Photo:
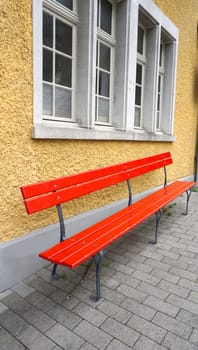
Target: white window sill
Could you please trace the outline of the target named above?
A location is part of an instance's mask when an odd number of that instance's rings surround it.
[[[54,126],[42,124],[35,124],[32,130],[32,139],[66,139],[99,140],[111,140],[148,141],[171,142],[175,141],[176,137],[173,135],[158,134],[142,132],[129,132],[116,130],[109,127],[105,127],[90,129],[75,126],[71,127],[59,126]]]

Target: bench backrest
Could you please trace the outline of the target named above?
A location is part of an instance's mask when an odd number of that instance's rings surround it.
[[[42,182],[23,186],[21,189],[28,215],[60,204],[87,194],[119,183],[160,168],[172,163],[170,152],[156,155],[115,165],[88,171],[77,174]]]

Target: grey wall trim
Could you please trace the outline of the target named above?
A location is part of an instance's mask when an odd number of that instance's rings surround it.
[[[2,292],[14,284],[48,264],[48,263],[38,257],[38,253],[46,249],[59,241],[59,224],[54,224],[32,232],[22,237],[0,244],[0,292]],[[98,209],[92,210],[77,216],[65,220],[67,236],[70,236],[79,231],[102,219],[106,216],[108,216],[121,209],[127,206],[127,199],[122,200]],[[132,201],[136,201],[148,194],[161,187],[160,186],[134,196]],[[187,181],[193,181],[194,175],[181,179]]]

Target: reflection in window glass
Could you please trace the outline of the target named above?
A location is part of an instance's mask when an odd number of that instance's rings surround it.
[[[143,54],[144,48],[144,31],[139,25],[138,28],[138,35],[137,48],[137,52],[141,54]]]
[[[69,87],[71,87],[71,81],[72,73],[71,69],[72,65],[71,59],[68,58],[58,54],[56,54],[55,59],[55,83],[58,84]]]
[[[56,50],[58,50],[68,55],[72,55],[72,27],[57,19],[56,20]]]
[[[58,88],[58,86],[55,90],[55,113],[56,117],[64,118],[68,117],[67,118],[71,116],[71,91],[69,91],[63,88]]]
[[[107,46],[100,43],[100,60],[99,64],[100,68],[102,68],[108,71],[110,70],[110,47]]]
[[[52,104],[53,99],[53,95],[52,86],[45,84],[43,84],[43,114],[46,115],[51,116],[53,113],[53,102]]]
[[[106,0],[101,0],[101,15],[100,28],[106,32],[110,34],[111,34],[111,30],[112,12],[112,4],[111,4]]]
[[[43,80],[45,81],[52,82],[53,78],[53,55],[52,51],[45,49],[43,49]]]
[[[45,12],[43,12],[43,45],[47,46],[52,48],[53,46],[53,18],[52,16]]]

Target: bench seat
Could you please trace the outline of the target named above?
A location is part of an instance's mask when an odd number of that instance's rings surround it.
[[[56,264],[66,265],[70,268],[75,268],[94,255],[118,239],[154,214],[184,192],[189,189],[189,186],[195,183],[176,181],[151,194],[128,207],[123,209],[88,228],[78,233],[64,241],[59,243],[47,250],[39,254],[39,256]]]

